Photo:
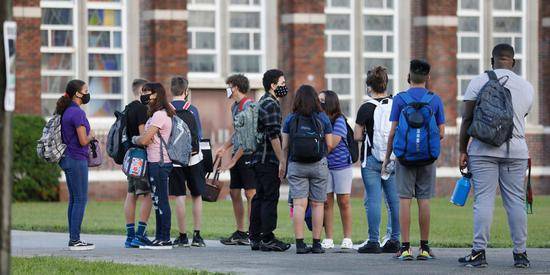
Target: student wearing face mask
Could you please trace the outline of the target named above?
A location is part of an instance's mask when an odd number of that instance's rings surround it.
[[[276,229],[277,221],[277,206],[279,198],[279,189],[281,181],[278,174],[279,170],[279,162],[283,159],[281,145],[281,128],[282,118],[279,100],[288,94],[285,78],[283,72],[277,69],[272,69],[264,73],[263,78],[263,85],[266,92],[262,97],[258,103],[258,120],[257,131],[262,137],[258,144],[252,160],[254,167],[255,175],[257,182],[256,193],[252,201],[250,224],[250,238],[252,250],[273,251],[277,251],[281,252],[289,249],[290,245],[275,238],[273,231]]]
[[[90,101],[90,95],[88,89],[88,85],[82,80],[75,79],[68,82],[66,87],[65,94],[58,99],[56,106],[55,114],[62,116],[61,123],[61,134],[63,143],[67,145],[65,152],[59,163],[60,167],[64,171],[69,192],[68,215],[68,224],[70,236],[68,245],[70,250],[93,250],[95,246],[80,239],[81,226],[87,202],[88,184],[88,166],[89,144],[95,139],[90,129],[90,125],[87,119],[86,114],[81,108],[81,105],[86,104]]]

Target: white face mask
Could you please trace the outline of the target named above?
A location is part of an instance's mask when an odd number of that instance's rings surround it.
[[[231,98],[232,94],[233,94],[232,89],[233,88],[227,87],[226,90],[226,94],[227,98]]]

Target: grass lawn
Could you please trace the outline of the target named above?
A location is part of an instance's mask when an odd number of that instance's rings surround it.
[[[450,204],[447,198],[437,198],[432,201],[431,226],[430,242],[433,246],[442,247],[469,247],[472,239],[472,202],[471,197],[466,207],[458,207]],[[67,232],[67,203],[13,203],[12,229],[63,232]],[[123,211],[123,201],[118,202],[90,202],[87,208],[82,229],[83,233],[116,234],[125,234],[125,223]],[[204,202],[204,210],[202,234],[205,239],[216,239],[227,236],[235,230],[235,226],[232,208],[230,201],[222,201],[215,203]],[[550,196],[536,196],[534,207],[534,214],[528,216],[528,247],[550,248],[550,239],[548,233],[550,222]],[[491,247],[510,247],[511,244],[506,215],[502,205],[502,201],[498,198],[495,205],[495,212],[491,234]],[[353,198],[353,237],[354,243],[359,243],[366,239],[368,229],[362,200]],[[276,235],[284,240],[293,242],[293,231],[288,209],[287,203],[282,200],[279,204],[279,217]],[[411,242],[416,245],[419,239],[417,216],[417,208],[415,204],[412,209]],[[339,214],[335,213],[335,242],[341,241],[342,235],[342,230],[339,218]],[[153,236],[155,220],[153,212],[149,221],[149,236]],[[189,203],[187,209],[188,234],[192,229],[192,220]],[[177,236],[177,224],[173,210],[172,221],[172,237]],[[383,228],[380,232],[385,232],[386,216],[383,212]]]
[[[67,258],[55,257],[34,257],[30,258],[14,257],[12,259],[11,273],[15,275],[40,274],[170,274],[195,275],[217,274],[204,271],[199,271],[167,267],[163,266],[142,266],[126,264],[120,264],[103,261],[90,262]]]

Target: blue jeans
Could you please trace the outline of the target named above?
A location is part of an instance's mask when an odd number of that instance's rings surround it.
[[[377,161],[373,156],[369,156],[367,159],[366,167],[361,169],[362,177],[365,188],[365,195],[364,202],[369,228],[369,241],[378,242],[379,240],[379,229],[381,221],[382,190],[384,192],[386,201],[388,205],[388,224],[391,225],[391,240],[399,240],[400,235],[399,214],[399,196],[398,198],[395,182],[395,175],[393,172],[388,180],[381,180],[381,170],[382,162]]]
[[[65,174],[67,186],[69,194],[68,213],[68,223],[70,238],[70,240],[75,241],[80,240],[80,236],[81,226],[87,202],[88,194],[87,196],[88,188],[88,160],[77,160],[65,155],[60,161],[59,164]]]
[[[172,163],[154,163],[148,162],[148,173],[150,185],[151,185],[153,206],[155,210],[156,220],[156,232],[155,240],[168,241],[170,240],[171,219],[171,211],[169,203],[168,190],[168,183],[169,175],[172,169]]]

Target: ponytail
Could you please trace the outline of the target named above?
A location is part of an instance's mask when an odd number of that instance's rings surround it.
[[[369,88],[370,86],[372,90],[377,93],[385,93],[387,88],[388,80],[388,78],[387,69],[381,66],[377,66],[368,72],[367,75],[366,83]]]
[[[78,79],[74,79],[68,82],[65,90],[65,94],[59,98],[56,104],[55,114],[60,115],[62,115],[69,106],[71,103],[73,98],[77,92],[81,91],[82,87],[86,84],[84,81]]]

